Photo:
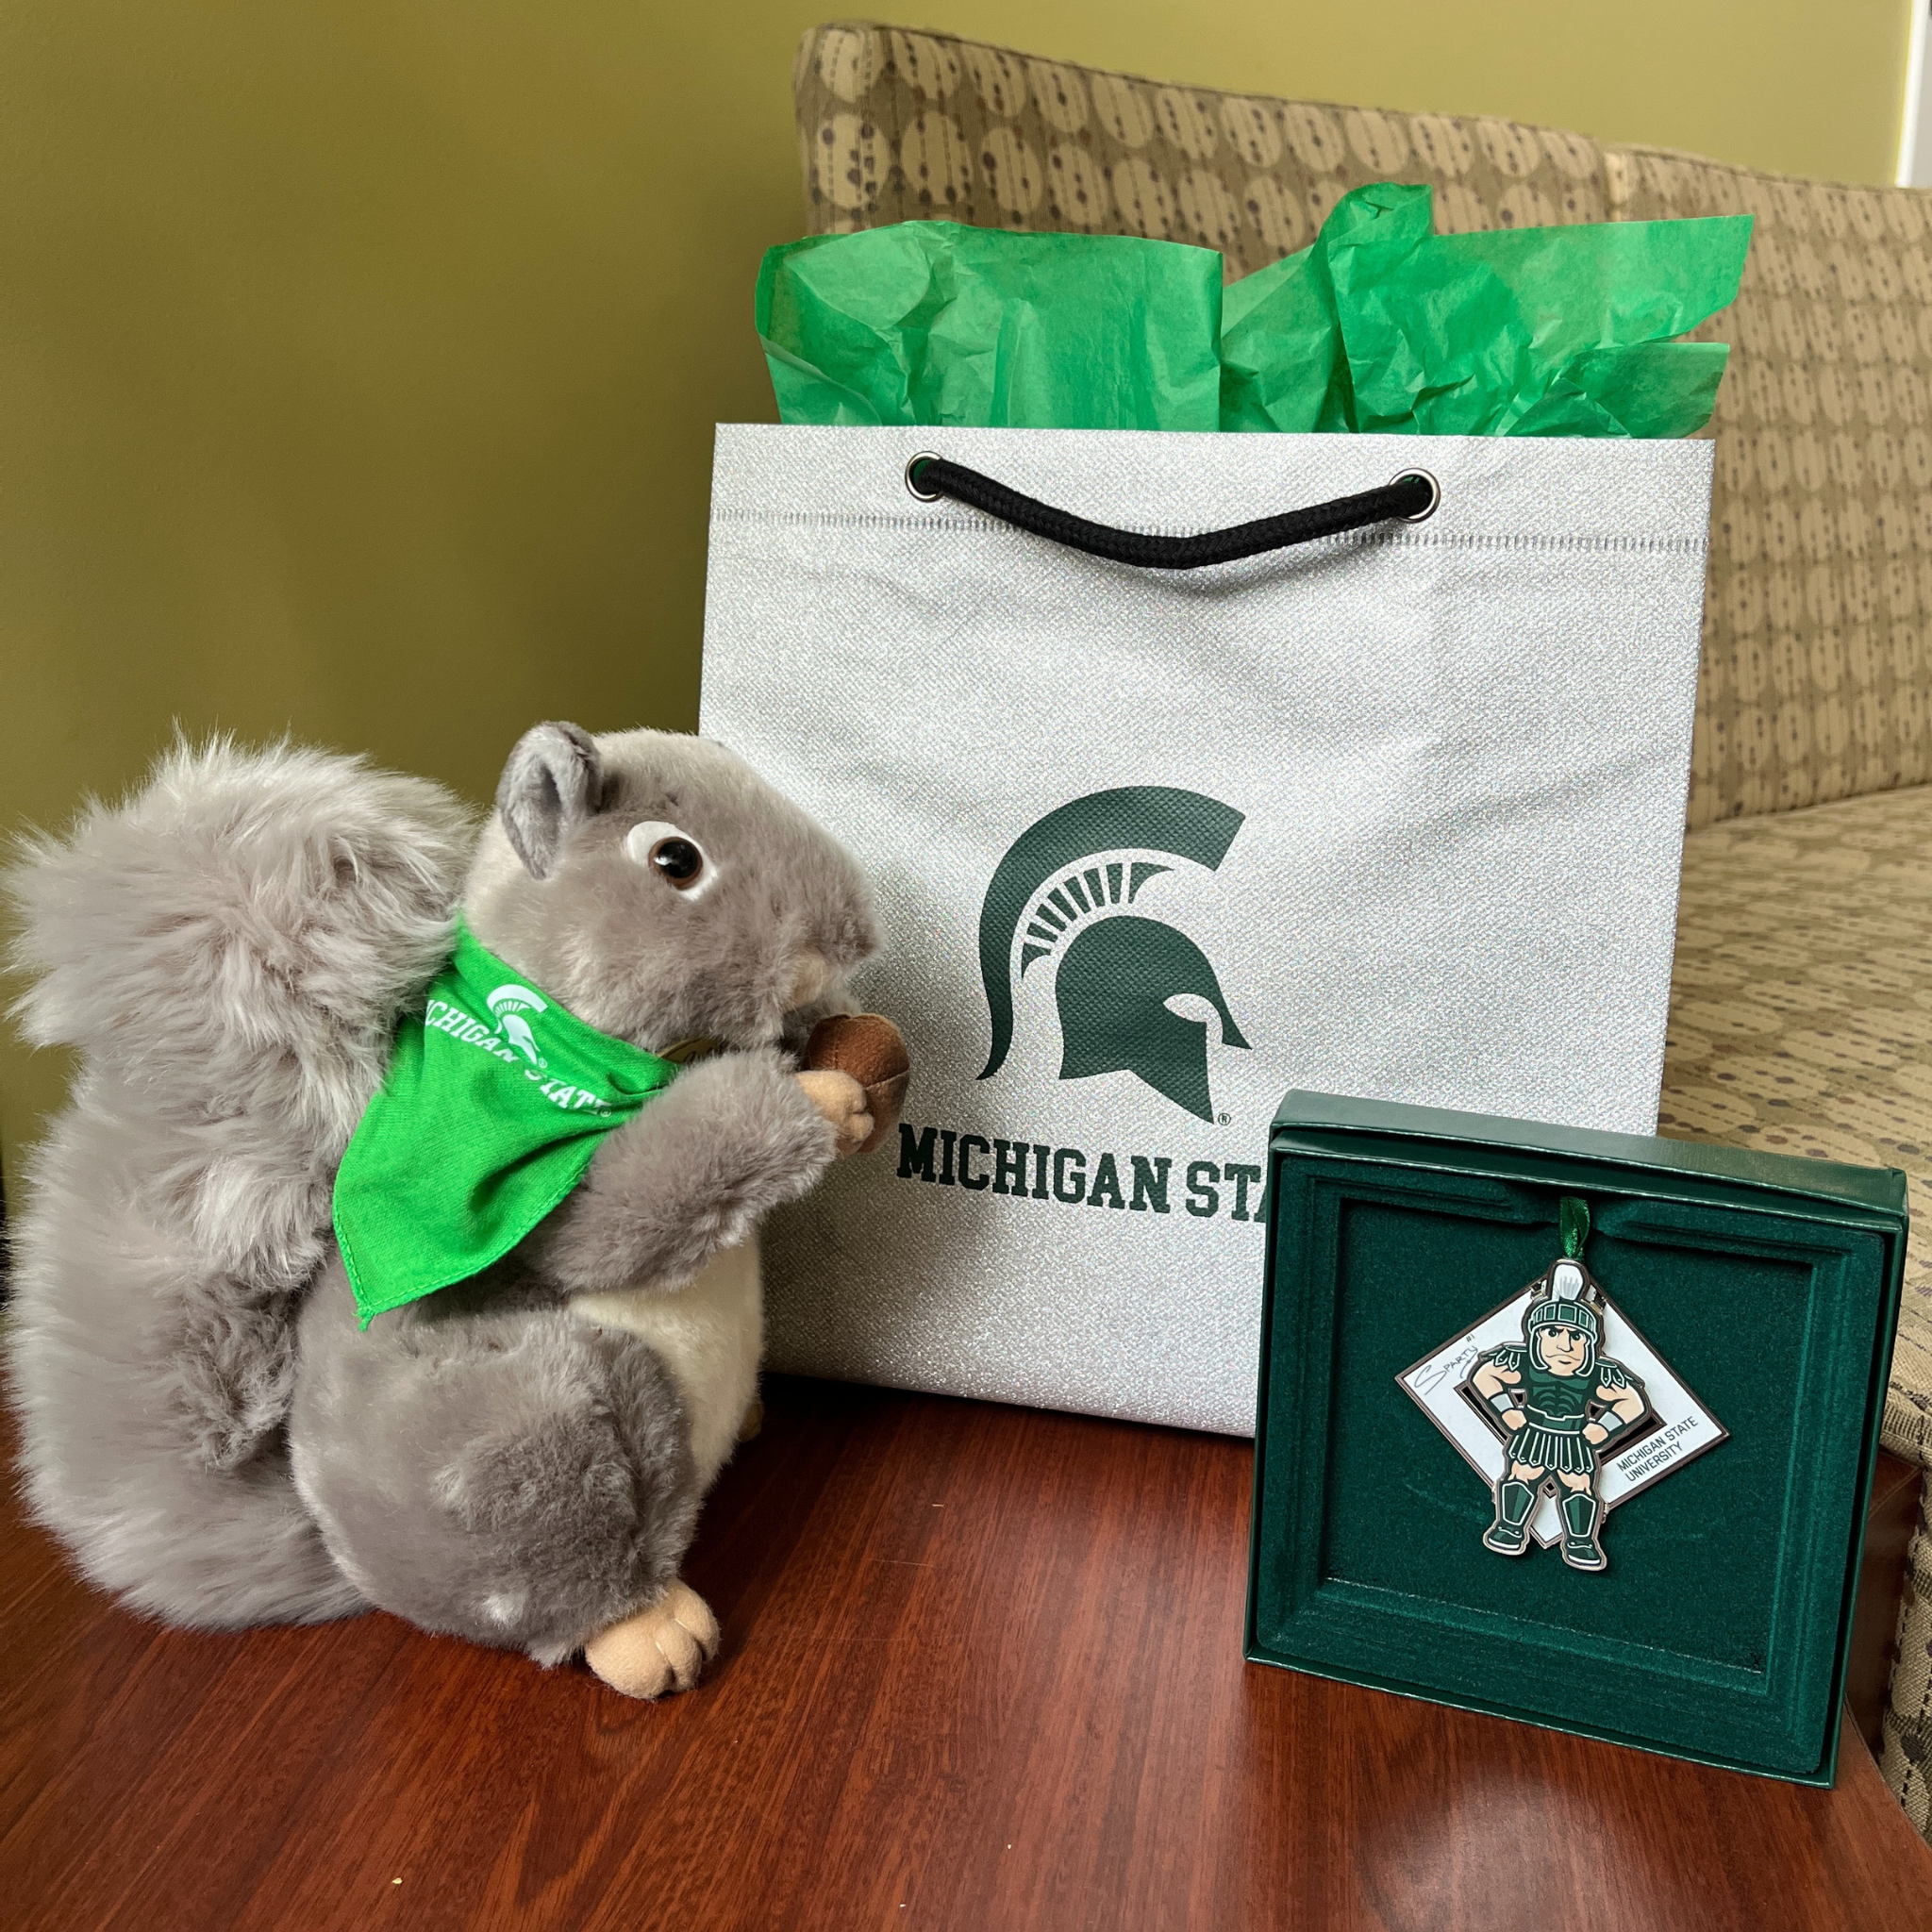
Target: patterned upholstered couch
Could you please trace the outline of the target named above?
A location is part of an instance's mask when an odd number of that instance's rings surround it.
[[[821,233],[936,216],[1015,229],[1131,232],[1218,248],[1232,278],[1305,245],[1341,193],[1374,179],[1432,184],[1439,225],[1449,230],[1748,211],[1757,220],[1740,298],[1697,333],[1734,345],[1717,412],[1711,548],[1671,1037],[1660,1118],[1663,1132],[1907,1169],[1921,1226],[1932,1209],[1932,192],[1836,186],[1504,121],[1389,112],[1167,86],[928,33],[843,22],[807,34],[793,76],[809,220]],[[1932,1542],[1923,1506],[1885,1734],[1884,1773],[1923,1832],[1932,1798]],[[1932,1252],[1915,1235],[1886,1421],[1886,1446],[1923,1467],[1932,1466]]]

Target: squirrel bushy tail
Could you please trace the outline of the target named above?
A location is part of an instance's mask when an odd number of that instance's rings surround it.
[[[8,1370],[30,1507],[96,1582],[171,1622],[208,1625],[330,1617],[359,1607],[358,1593],[331,1562],[291,1485],[285,1436],[300,1301],[330,1250],[329,1188],[347,1138],[385,1072],[396,1014],[441,964],[475,831],[469,812],[435,784],[289,745],[248,753],[221,739],[197,749],[177,744],[125,804],[89,807],[68,837],[26,840],[5,880],[17,919],[12,966],[33,980],[13,1011],[29,1041],[80,1050],[73,1097],[31,1159],[25,1208],[15,1222]]]

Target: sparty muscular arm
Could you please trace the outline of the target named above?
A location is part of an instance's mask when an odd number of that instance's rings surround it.
[[[1504,1359],[1486,1357],[1480,1363],[1472,1378],[1471,1385],[1481,1399],[1498,1415],[1509,1430],[1522,1428],[1526,1419],[1512,1399],[1511,1392],[1522,1380],[1520,1370]]]
[[[1588,1424],[1584,1430],[1585,1439],[1594,1445],[1621,1433],[1642,1415],[1647,1405],[1642,1386],[1634,1376],[1621,1373],[1614,1380],[1606,1375],[1595,1391],[1596,1399],[1607,1406],[1608,1415]]]

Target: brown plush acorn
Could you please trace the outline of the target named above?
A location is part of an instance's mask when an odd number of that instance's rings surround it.
[[[870,1153],[885,1140],[898,1121],[909,1082],[909,1057],[900,1031],[891,1021],[877,1014],[832,1015],[816,1024],[806,1045],[802,1065],[808,1071],[834,1070],[847,1074],[863,1088],[874,1122],[872,1132],[857,1152]]]

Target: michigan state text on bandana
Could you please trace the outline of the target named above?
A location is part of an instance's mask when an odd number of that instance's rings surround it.
[[[633,1118],[679,1071],[674,1063],[591,1027],[478,943],[459,921],[453,958],[429,986],[422,1009],[403,1016],[387,1078],[353,1134],[334,1184],[334,1226],[362,1322],[481,1272],[514,1247],[576,1187],[605,1134]]]

